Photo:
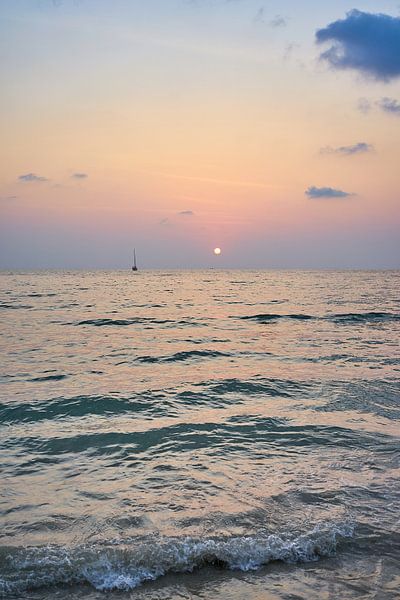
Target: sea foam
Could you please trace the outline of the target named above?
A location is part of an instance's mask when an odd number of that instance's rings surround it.
[[[65,584],[89,584],[98,590],[130,590],[147,581],[154,580],[168,573],[178,573],[191,572],[206,565],[235,570],[250,571],[274,561],[289,563],[309,562],[334,555],[339,542],[353,536],[354,526],[350,523],[320,523],[310,531],[297,535],[279,534],[200,539],[189,537],[139,540],[135,539],[74,547],[49,546],[20,548],[2,548],[0,552],[3,575],[0,581],[0,597],[4,598],[34,589]]]

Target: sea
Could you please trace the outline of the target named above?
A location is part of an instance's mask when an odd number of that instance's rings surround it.
[[[1,272],[0,276],[1,360],[0,396],[0,597],[9,599],[136,600],[194,599],[199,600],[394,600],[400,598],[400,348],[400,271],[265,271],[212,269],[192,271]]]

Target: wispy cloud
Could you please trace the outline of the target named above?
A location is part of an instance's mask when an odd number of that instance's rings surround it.
[[[327,43],[333,43],[326,51],[320,54],[320,58],[326,61],[333,69],[352,69],[379,80],[387,82],[396,77],[400,77],[400,17],[393,17],[389,15],[378,13],[367,13],[354,9],[347,13],[345,18],[332,22],[326,27],[316,32],[316,40],[318,44]]]
[[[383,98],[377,102],[377,106],[382,110],[385,112],[400,116],[400,102],[399,102],[395,99],[387,97]]]
[[[279,15],[275,15],[269,22],[269,25],[274,28],[284,27],[287,25],[287,21],[283,16]]]
[[[370,113],[372,109],[377,108],[386,113],[391,114],[396,116],[400,116],[400,102],[396,99],[388,97],[383,97],[376,101],[372,101],[366,98],[359,98],[357,109],[366,114]]]
[[[367,98],[363,97],[361,98],[359,98],[357,105],[357,109],[361,112],[365,114],[369,113],[371,109],[371,103]]]
[[[19,181],[24,182],[44,182],[49,181],[49,179],[45,177],[36,175],[37,174],[31,173],[27,173],[29,174],[20,175],[18,178]]]
[[[191,210],[184,210],[177,213],[181,216],[194,216],[194,212]]]
[[[335,154],[345,156],[351,156],[357,154],[367,153],[373,151],[373,146],[364,142],[360,142],[353,145],[342,146],[338,147],[332,147],[328,146],[321,149],[320,152],[322,154]]]
[[[10,196],[0,196],[0,201],[10,201],[15,200],[19,197],[16,195],[12,195]]]
[[[88,174],[81,172],[76,172],[71,175],[72,178],[77,179],[84,179],[88,178]]]
[[[334,198],[342,198],[349,197],[355,194],[347,192],[341,190],[329,187],[321,187],[311,186],[304,192],[308,197],[314,199],[318,199],[327,198],[325,199]]]
[[[252,21],[256,24],[262,24],[267,25],[273,28],[285,27],[287,24],[287,19],[282,16],[278,14],[268,21],[267,22],[266,16],[266,12],[264,7],[260,7],[257,11]]]
[[[265,11],[264,7],[260,7],[257,11],[253,19],[253,22],[256,23],[265,23]]]

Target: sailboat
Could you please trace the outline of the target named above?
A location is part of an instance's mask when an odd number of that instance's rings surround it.
[[[132,271],[136,271],[138,270],[136,262],[136,252],[134,248],[133,261]]]

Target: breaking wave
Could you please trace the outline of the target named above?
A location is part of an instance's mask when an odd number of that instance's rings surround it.
[[[147,581],[155,580],[169,573],[188,573],[206,566],[245,571],[255,570],[271,562],[298,563],[309,562],[334,555],[339,543],[353,535],[354,526],[350,524],[321,523],[308,532],[296,536],[283,534],[214,538],[203,539],[188,537],[183,538],[151,539],[139,541],[132,540],[122,543],[112,541],[104,544],[84,545],[72,548],[53,545],[23,548],[6,547],[0,548],[0,563],[4,574],[0,581],[0,597],[5,598],[38,588],[75,584],[89,584],[98,591],[121,590],[128,591]]]

